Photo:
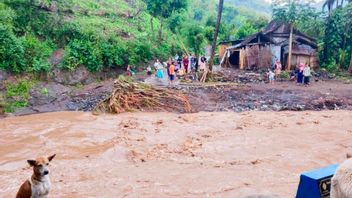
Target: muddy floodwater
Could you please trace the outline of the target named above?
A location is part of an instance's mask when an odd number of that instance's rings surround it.
[[[266,195],[291,198],[295,196],[300,174],[302,172],[342,162],[345,158],[346,152],[352,148],[352,111],[333,111],[311,112],[267,112],[175,114],[167,113],[138,113],[95,116],[90,113],[74,112],[61,112],[0,119],[0,197],[14,197],[21,183],[31,176],[31,170],[25,161],[40,155],[58,154],[52,163],[50,175],[53,187],[49,197],[240,197],[246,197],[254,195]]]

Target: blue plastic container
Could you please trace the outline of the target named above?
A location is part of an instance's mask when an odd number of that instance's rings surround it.
[[[296,198],[330,198],[331,179],[335,173],[336,170],[338,166],[336,163],[336,165],[332,165],[327,167],[311,171],[303,173],[300,177],[300,181],[297,193]]]

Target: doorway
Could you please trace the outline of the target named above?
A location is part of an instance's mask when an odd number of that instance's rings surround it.
[[[240,68],[240,51],[235,51],[233,52],[232,52],[229,58],[229,63],[230,61],[231,66],[237,69]]]

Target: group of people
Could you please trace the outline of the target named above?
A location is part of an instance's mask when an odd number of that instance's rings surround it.
[[[296,80],[298,86],[299,85],[303,85],[307,86],[310,85],[310,79],[312,75],[312,72],[310,66],[307,64],[301,63],[297,65],[295,69],[291,71],[290,76],[290,80],[292,81]],[[280,77],[282,70],[282,65],[280,61],[276,61],[274,68],[274,71],[270,69],[268,73],[269,83],[274,85],[275,79],[281,78]]]
[[[269,82],[270,84],[274,84],[275,80],[276,79],[280,78],[281,73],[282,69],[282,65],[280,61],[276,61],[274,70],[273,72],[270,68],[268,74]]]
[[[206,63],[207,59],[204,56],[198,57],[193,54],[194,55],[188,55],[186,54],[182,56],[179,56],[177,53],[173,60],[169,60],[170,63],[170,61],[172,62],[173,61],[175,65],[175,70],[179,75],[183,75],[189,73],[190,71],[194,71],[205,70],[206,68]]]
[[[292,71],[290,75],[290,78],[293,82],[296,78],[296,81],[297,85],[304,85],[306,86],[310,85],[310,79],[312,75],[312,71],[309,65],[301,63],[297,65],[296,66],[295,70]]]
[[[185,55],[181,56],[177,55],[172,59],[171,57],[167,62],[163,63],[162,63],[157,59],[153,66],[156,72],[155,76],[159,79],[163,79],[164,77],[164,68],[166,68],[168,77],[169,77],[170,83],[172,85],[173,85],[176,78],[176,76],[182,76],[191,72],[192,71],[196,71],[205,70],[206,68],[206,63],[207,59],[203,56],[199,57],[199,58],[194,55]],[[147,73],[148,75],[152,75],[153,74],[153,70],[152,66],[148,65],[147,69]]]

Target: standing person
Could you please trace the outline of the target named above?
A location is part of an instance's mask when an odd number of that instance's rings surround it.
[[[303,76],[304,64],[302,63],[301,62],[298,68],[297,79],[297,85],[302,85],[303,81]]]
[[[275,73],[270,69],[269,68],[268,76],[269,80],[269,84],[274,84],[275,80]]]
[[[185,55],[183,60],[183,64],[185,71],[186,75],[188,72],[188,68],[189,70],[188,66],[189,68],[189,60],[187,55]]]
[[[178,61],[180,57],[179,56],[177,53],[174,58],[177,62]]]
[[[126,69],[127,76],[131,77],[132,75],[131,68],[129,64]]]
[[[198,57],[194,55],[193,60],[194,58],[193,62],[194,60],[194,68],[196,72],[198,72],[199,66],[199,61]]]
[[[277,59],[275,66],[275,72],[276,78],[279,78],[280,75],[282,70],[282,65],[280,61],[278,60]]]
[[[156,75],[158,79],[163,79],[164,75],[163,68],[162,64],[158,64],[157,67],[157,71]]]
[[[200,70],[205,70],[206,68],[206,58],[203,56],[202,55],[199,67]]]
[[[161,62],[159,60],[158,58],[154,64],[154,67],[156,71],[160,66],[162,66]]]
[[[170,85],[173,85],[174,83],[176,73],[175,70],[175,64],[176,63],[172,62],[169,68],[169,75],[170,81]]]
[[[194,68],[193,57],[195,55],[191,55],[188,57],[189,61],[189,69],[191,72]]]
[[[307,63],[306,66],[305,66],[303,71],[304,81],[305,86],[308,86],[310,84],[311,70],[309,65]]]
[[[150,76],[152,75],[152,69],[150,65],[148,65],[147,70],[147,75]]]

